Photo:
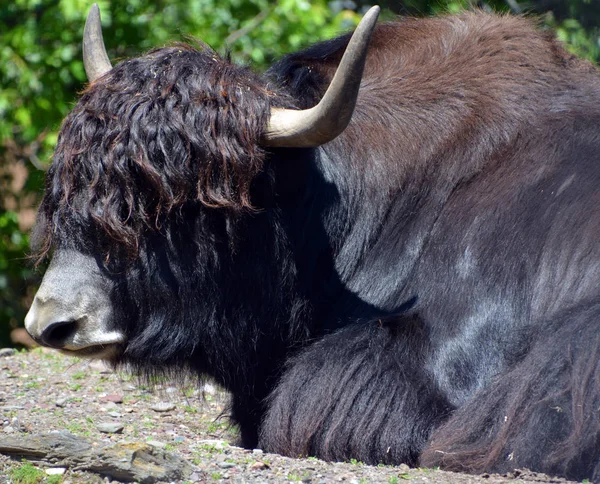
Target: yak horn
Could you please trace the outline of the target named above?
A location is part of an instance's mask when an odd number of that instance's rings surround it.
[[[320,102],[314,107],[304,110],[294,110],[279,108],[272,109],[266,132],[263,138],[263,143],[268,146],[285,147],[315,147],[332,140],[342,133],[349,123],[353,113],[358,94],[370,39],[375,27],[380,10],[379,6],[374,6],[364,15],[351,38],[330,85]]]
[[[85,23],[83,43],[83,58],[85,70],[90,83],[94,81],[109,71],[112,67],[104,45],[101,26],[100,15],[100,11],[98,6],[95,2],[91,8]]]

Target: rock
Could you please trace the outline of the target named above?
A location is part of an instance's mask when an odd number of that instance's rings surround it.
[[[406,464],[402,463],[404,464],[400,464],[397,468],[397,471],[400,473],[408,473],[406,472],[410,471],[410,467]]]
[[[96,472],[102,475],[107,475],[116,480],[128,482],[154,483],[162,481],[170,482],[187,479],[192,471],[191,465],[186,461],[172,454],[147,444],[139,443],[121,443],[103,449],[98,452],[94,462],[84,466],[85,470]]]
[[[147,444],[161,449],[165,449],[167,445],[168,444],[158,441],[152,440],[146,442]]]
[[[202,386],[201,391],[205,393],[212,394],[216,393],[216,389],[215,389],[214,385],[210,384],[211,383],[207,383]]]
[[[8,357],[14,355],[16,352],[17,351],[13,348],[4,348],[0,349],[0,357]]]
[[[106,433],[121,433],[125,426],[119,423],[106,422],[104,423],[100,423],[96,425],[97,429],[101,432]]]
[[[205,445],[213,447],[216,449],[224,449],[230,445],[225,441],[224,440],[210,439],[204,439],[199,441],[200,446],[201,445]]]
[[[4,436],[0,437],[0,454],[4,454],[28,458],[42,459],[49,458],[64,459],[73,456],[86,454],[91,448],[91,444],[83,439],[68,432],[53,431],[47,434],[28,434],[16,436]]]
[[[94,360],[89,364],[89,368],[96,371],[100,372],[102,374],[106,374],[111,373],[114,371],[102,360]]]
[[[12,426],[8,425],[3,427],[3,432],[8,434],[9,433],[14,433],[15,431],[15,430]]]
[[[45,470],[45,473],[49,475],[62,475],[66,472],[66,468],[61,467],[57,467],[55,468],[49,468]]]
[[[176,405],[172,403],[168,402],[158,402],[158,403],[151,405],[150,408],[151,409],[157,412],[166,412],[174,410],[176,407]]]
[[[99,397],[99,401],[105,403],[109,402],[116,403],[122,403],[123,401],[123,396],[118,394],[110,394]]]
[[[68,398],[61,398],[55,401],[55,405],[60,408],[61,408],[65,407],[69,400]]]
[[[232,468],[236,466],[236,464],[232,462],[220,462],[217,464],[220,468],[227,469]]]
[[[121,443],[96,448],[87,440],[66,432],[57,433],[20,435],[19,437],[7,436],[0,436],[0,453],[22,458],[28,458],[50,463],[60,461],[60,466],[75,467],[82,471],[94,472],[107,477],[106,481],[139,482],[145,484],[186,480],[192,472],[192,467],[187,461],[163,450],[144,443]]]
[[[122,414],[118,412],[112,411],[107,412],[107,414],[114,418],[118,418],[122,417]]]
[[[257,455],[263,454],[263,450],[261,449],[256,449],[258,448],[252,450],[253,455],[254,454]]]
[[[256,462],[250,465],[249,469],[252,470],[263,470],[271,468],[266,463],[259,461]]]

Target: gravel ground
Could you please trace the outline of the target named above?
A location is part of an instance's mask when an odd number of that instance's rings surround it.
[[[228,399],[227,393],[209,384],[199,388],[160,381],[149,387],[128,374],[112,372],[101,363],[68,358],[50,350],[37,349],[0,357],[0,436],[15,436],[24,441],[27,435],[51,432],[70,432],[100,447],[109,443],[142,442],[174,454],[190,462],[194,471],[185,482],[295,482],[400,483],[404,482],[433,483],[505,483],[511,481],[525,482],[566,483],[565,479],[554,479],[525,470],[502,476],[493,475],[473,476],[428,469],[410,469],[404,465],[397,467],[386,466],[374,467],[357,462],[347,463],[329,463],[314,459],[293,459],[265,453],[258,449],[246,450],[234,446],[236,433],[225,417]],[[42,462],[23,462],[0,454],[0,483],[23,484],[38,482],[63,484],[112,482],[109,478],[93,473],[61,468]],[[0,350],[0,354],[11,352]]]

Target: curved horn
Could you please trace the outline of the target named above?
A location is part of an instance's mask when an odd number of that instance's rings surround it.
[[[100,12],[98,5],[94,3],[91,8],[85,23],[83,43],[83,58],[85,70],[90,83],[106,73],[112,68],[111,64],[104,45],[101,27]]]
[[[356,102],[363,72],[370,39],[375,27],[380,10],[379,6],[374,6],[364,15],[351,38],[330,85],[320,102],[312,108],[304,110],[294,110],[278,108],[272,109],[271,115],[263,141],[265,145],[281,147],[315,147],[332,140],[344,131],[350,121]]]

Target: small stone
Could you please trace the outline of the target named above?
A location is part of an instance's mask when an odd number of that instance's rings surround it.
[[[118,394],[108,394],[100,397],[99,400],[101,402],[105,402],[122,403],[123,401],[123,396]]]
[[[201,475],[197,472],[193,472],[189,477],[189,480],[193,482],[199,481],[201,479]]]
[[[0,349],[0,357],[6,357],[13,356],[16,352],[17,351],[13,348],[4,348]]]
[[[184,442],[185,438],[181,436],[178,436],[174,438],[174,442],[178,442],[179,443]]]
[[[151,409],[157,412],[166,412],[174,410],[176,407],[176,405],[172,403],[166,402],[158,402],[158,403],[151,405],[150,408]]]
[[[49,475],[62,475],[66,472],[66,468],[58,467],[56,468],[49,468],[45,470],[45,473]]]
[[[265,463],[261,461],[258,461],[250,465],[250,470],[260,470],[269,469],[269,466]]]
[[[100,423],[96,426],[99,431],[105,433],[120,433],[123,431],[124,427],[123,425],[119,423],[106,422],[104,423]]]
[[[167,445],[168,444],[158,441],[152,440],[145,442],[149,445],[156,448],[165,449]]]
[[[199,441],[199,444],[204,445],[208,445],[213,447],[217,449],[223,449],[227,447],[228,447],[228,443],[223,440],[211,439],[204,439]]]
[[[205,383],[201,389],[202,392],[210,394],[214,394],[216,391],[215,386],[209,383]]]
[[[118,412],[112,411],[107,412],[107,414],[114,418],[118,418],[122,417],[122,414]]]
[[[232,468],[236,466],[236,464],[232,462],[219,462],[218,465],[219,467],[224,469],[228,469]]]
[[[112,369],[102,360],[94,360],[89,364],[89,368],[104,374],[111,373],[112,373]]]
[[[3,429],[4,433],[14,433],[15,429],[12,426],[8,425],[6,427],[5,425]]]
[[[410,472],[410,467],[406,464],[402,463],[397,468],[398,472],[401,473],[407,473],[409,470]]]
[[[135,410],[134,409],[129,407],[125,407],[121,409],[124,413],[131,413]]]
[[[61,398],[55,401],[55,405],[60,408],[61,408],[65,407],[69,400],[68,398]]]
[[[252,450],[252,453],[256,455],[259,454],[257,455],[263,454],[263,450],[261,449],[256,448]]]
[[[136,386],[132,384],[128,384],[123,386],[123,390],[128,391],[134,391],[136,390]]]

